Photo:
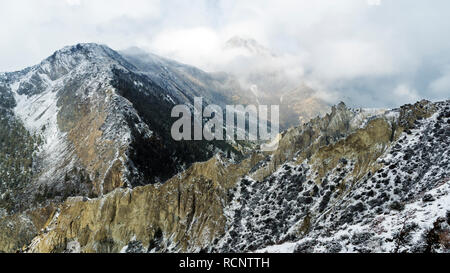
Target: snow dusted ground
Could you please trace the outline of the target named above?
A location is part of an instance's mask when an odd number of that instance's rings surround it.
[[[362,233],[368,236],[374,232],[376,233],[369,244],[363,246],[371,248],[366,250],[373,252],[399,252],[415,250],[420,252],[420,246],[424,247],[425,240],[423,231],[432,229],[437,219],[443,219],[447,222],[447,213],[450,207],[450,185],[448,182],[428,192],[427,194],[436,197],[433,201],[426,201],[419,199],[406,205],[402,212],[392,210],[387,214],[377,216],[369,223],[365,225],[352,225],[348,226],[329,237],[313,241],[308,237],[295,242],[289,242],[277,245],[273,245],[254,251],[257,253],[291,253],[297,250],[300,251],[304,250],[312,252],[323,252],[332,251],[349,253],[361,251],[361,245],[358,240]],[[345,247],[333,249],[329,246],[335,246],[338,241],[346,244]],[[402,240],[407,245],[400,245],[397,240]],[[399,238],[403,231],[405,238]],[[449,251],[444,249],[440,249],[440,251]],[[449,228],[448,222],[445,228]],[[301,249],[306,246],[307,248]]]
[[[233,193],[232,201],[225,211],[228,221],[226,234],[212,250],[219,251],[294,252],[423,252],[432,251],[449,252],[450,187],[450,101],[436,104],[437,110],[430,118],[417,120],[411,130],[407,130],[373,163],[383,166],[375,173],[367,173],[359,181],[349,182],[341,197],[336,192],[342,179],[349,181],[356,179],[350,175],[355,167],[355,160],[343,158],[340,164],[327,175],[326,183],[316,184],[310,180],[315,177],[306,161],[300,165],[286,163],[261,183],[247,177],[241,180]],[[385,111],[381,114],[372,111],[375,116],[367,115],[366,119],[382,117],[393,122],[399,118],[399,111]]]

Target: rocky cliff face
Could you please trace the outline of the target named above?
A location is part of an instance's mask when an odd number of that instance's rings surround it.
[[[256,149],[238,157],[237,143],[217,142],[174,142],[170,136],[170,109],[175,103],[191,103],[194,95],[206,96],[206,103],[227,104],[235,99],[232,93],[225,95],[229,80],[154,56],[144,56],[128,53],[119,54],[104,46],[86,44],[62,49],[38,65],[20,72],[0,74],[0,124],[8,134],[1,134],[0,153],[0,251],[51,252],[231,252],[251,251],[288,252],[445,252],[449,251],[450,167],[450,101],[434,103],[423,101],[389,110],[348,109],[343,102],[333,107],[329,113],[283,132],[278,149],[270,154]],[[18,141],[4,142],[12,136]],[[12,159],[20,153],[20,160]]]
[[[70,246],[76,245],[79,251],[88,252],[104,252],[137,251],[153,252],[162,251],[198,251],[207,246],[216,238],[217,234],[223,234],[226,220],[223,214],[223,207],[228,198],[228,190],[234,186],[236,180],[247,172],[254,163],[258,160],[258,156],[253,156],[238,164],[230,164],[225,162],[223,158],[217,156],[206,162],[196,163],[185,172],[171,179],[160,186],[150,185],[133,189],[118,189],[102,198],[89,200],[80,198],[73,198],[67,201],[57,210],[57,214],[39,235],[32,242],[26,250],[34,252],[70,251]]]

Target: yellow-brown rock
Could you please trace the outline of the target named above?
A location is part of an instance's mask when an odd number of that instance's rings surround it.
[[[117,189],[101,198],[83,201],[82,198],[71,198],[59,207],[59,214],[45,227],[46,231],[35,238],[27,251],[33,252],[60,252],[65,250],[69,242],[76,241],[80,246],[80,252],[118,252],[132,240],[140,241],[147,248],[158,231],[162,232],[165,240],[162,247],[162,252],[169,247],[181,251],[193,251],[201,249],[214,239],[218,235],[223,233],[226,220],[223,214],[223,209],[227,201],[227,190],[257,162],[262,159],[262,155],[254,155],[239,164],[225,164],[220,157],[216,157],[206,162],[195,164],[183,173],[173,178],[162,185],[150,185],[133,189]]]

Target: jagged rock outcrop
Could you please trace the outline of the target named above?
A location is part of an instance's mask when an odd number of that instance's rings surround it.
[[[226,219],[223,213],[223,208],[228,198],[228,190],[233,187],[238,178],[248,172],[249,170],[261,156],[255,154],[239,164],[226,163],[223,158],[219,155],[206,162],[196,163],[186,171],[174,177],[162,185],[150,185],[133,189],[118,189],[100,198],[90,200],[81,198],[71,198],[61,205],[44,230],[34,239],[26,250],[32,252],[56,252],[69,251],[70,246],[76,245],[79,251],[88,252],[114,252],[125,251],[138,242],[141,251],[198,251],[202,248],[207,246],[219,235],[224,233]]]
[[[373,113],[369,111],[348,109],[343,102],[331,108],[331,112],[322,117],[317,117],[306,123],[301,126],[292,128],[283,133],[283,136],[279,143],[279,147],[272,155],[271,161],[262,165],[259,170],[252,174],[252,178],[259,180],[263,179],[268,175],[272,174],[280,165],[289,160],[291,160],[295,157],[300,158],[309,158],[321,147],[331,144],[347,136],[363,125],[366,121]]]
[[[449,192],[450,162],[448,146],[450,141],[449,129],[450,101],[436,104],[422,101],[413,105],[408,105],[381,115],[370,117],[365,125],[335,143],[323,146],[309,157],[299,157],[285,163],[274,173],[259,183],[248,176],[237,184],[236,196],[225,210],[228,216],[227,233],[213,250],[218,251],[321,252],[408,252],[449,251]]]

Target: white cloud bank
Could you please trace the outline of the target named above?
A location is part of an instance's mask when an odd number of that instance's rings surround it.
[[[447,18],[450,2],[443,0],[430,1],[392,0],[319,0],[315,1],[305,0],[189,0],[135,0],[131,1],[119,0],[13,0],[0,3],[0,53],[0,71],[17,70],[38,62],[63,46],[80,42],[99,42],[120,50],[134,45],[158,54],[197,66],[208,71],[226,71],[251,76],[256,70],[279,71],[293,84],[306,82],[316,88],[320,96],[332,102],[343,100],[351,104],[372,107],[392,107],[421,98],[440,99],[450,98],[450,22]],[[224,49],[225,42],[235,36],[253,38],[277,56],[252,54],[240,49]]]

